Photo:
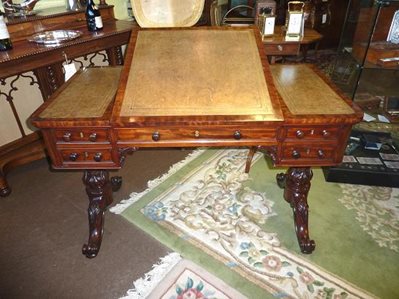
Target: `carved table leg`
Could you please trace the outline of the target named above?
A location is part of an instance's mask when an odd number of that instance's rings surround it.
[[[0,195],[1,197],[5,197],[9,195],[11,193],[11,189],[8,184],[5,177],[0,173]]]
[[[112,185],[110,180],[108,171],[104,170],[85,170],[83,177],[83,182],[86,187],[86,192],[89,198],[88,216],[89,222],[89,236],[88,243],[83,245],[82,252],[87,258],[94,258],[99,252],[102,240],[104,220],[104,214],[106,207],[112,203]]]
[[[302,168],[289,168],[286,174],[277,174],[277,181],[279,186],[284,189],[284,197],[287,202],[289,202],[293,210],[294,216],[294,223],[299,245],[302,253],[311,254],[315,248],[315,242],[309,238],[308,221],[308,210],[307,197],[311,184],[310,182],[313,174],[309,167]]]
[[[249,150],[246,162],[245,171],[245,173],[249,173],[253,157],[255,154],[257,150],[257,147],[251,147]]]

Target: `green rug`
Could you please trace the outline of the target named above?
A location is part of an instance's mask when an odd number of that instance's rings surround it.
[[[293,225],[292,210],[282,197],[283,190],[279,189],[275,182],[275,175],[285,169],[271,169],[261,154],[257,154],[249,175],[243,173],[247,150],[237,149],[222,150],[199,150],[170,169],[169,173],[149,183],[149,188],[142,193],[135,195],[110,210],[118,213],[187,259],[196,263],[234,287],[248,298],[399,298],[398,278],[399,272],[399,189],[330,183],[325,182],[321,169],[315,169],[308,201],[310,208],[310,235],[316,242],[316,249],[312,255],[300,254]]]

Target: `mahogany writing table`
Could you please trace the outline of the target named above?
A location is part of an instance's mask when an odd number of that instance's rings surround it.
[[[309,238],[307,196],[312,176],[311,166],[326,166],[340,163],[352,124],[361,120],[362,112],[346,100],[308,65],[268,65],[258,30],[251,28],[212,28],[144,29],[133,32],[129,43],[125,64],[119,77],[119,68],[89,69],[77,75],[32,115],[32,123],[41,129],[54,169],[84,169],[84,182],[90,203],[88,208],[90,233],[88,242],[82,249],[87,258],[96,256],[101,245],[104,211],[112,201],[112,189],[118,182],[109,178],[108,170],[120,168],[127,154],[144,148],[155,147],[194,147],[201,146],[234,147],[248,147],[262,151],[271,158],[274,165],[288,167],[287,173],[278,176],[279,185],[285,188],[284,197],[292,206],[297,237],[302,252],[311,254],[316,244]],[[96,83],[97,92],[93,94],[87,93],[83,87],[92,81]],[[107,85],[113,77],[118,84]],[[111,95],[117,90],[115,100]],[[103,77],[101,84],[96,81]]]

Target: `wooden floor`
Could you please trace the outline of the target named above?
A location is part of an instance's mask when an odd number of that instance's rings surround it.
[[[13,192],[9,197],[0,198],[0,298],[120,298],[132,286],[132,282],[151,269],[151,266],[170,251],[165,247],[129,223],[120,216],[106,212],[104,239],[99,255],[93,259],[88,259],[81,254],[81,248],[88,236],[87,205],[88,201],[81,181],[82,173],[71,171],[50,171],[47,161],[43,159],[20,167],[9,173],[8,180]],[[123,176],[124,180],[121,190],[114,194],[114,203],[127,198],[131,192],[145,190],[147,181],[167,171],[171,165],[182,159],[191,151],[176,149],[148,150],[140,151],[127,158],[125,166],[118,174]]]

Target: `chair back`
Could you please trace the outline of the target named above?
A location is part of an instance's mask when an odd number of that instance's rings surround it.
[[[189,27],[195,25],[201,17],[205,0],[130,0],[132,5],[133,12],[136,20],[139,25],[144,28],[171,27]]]

